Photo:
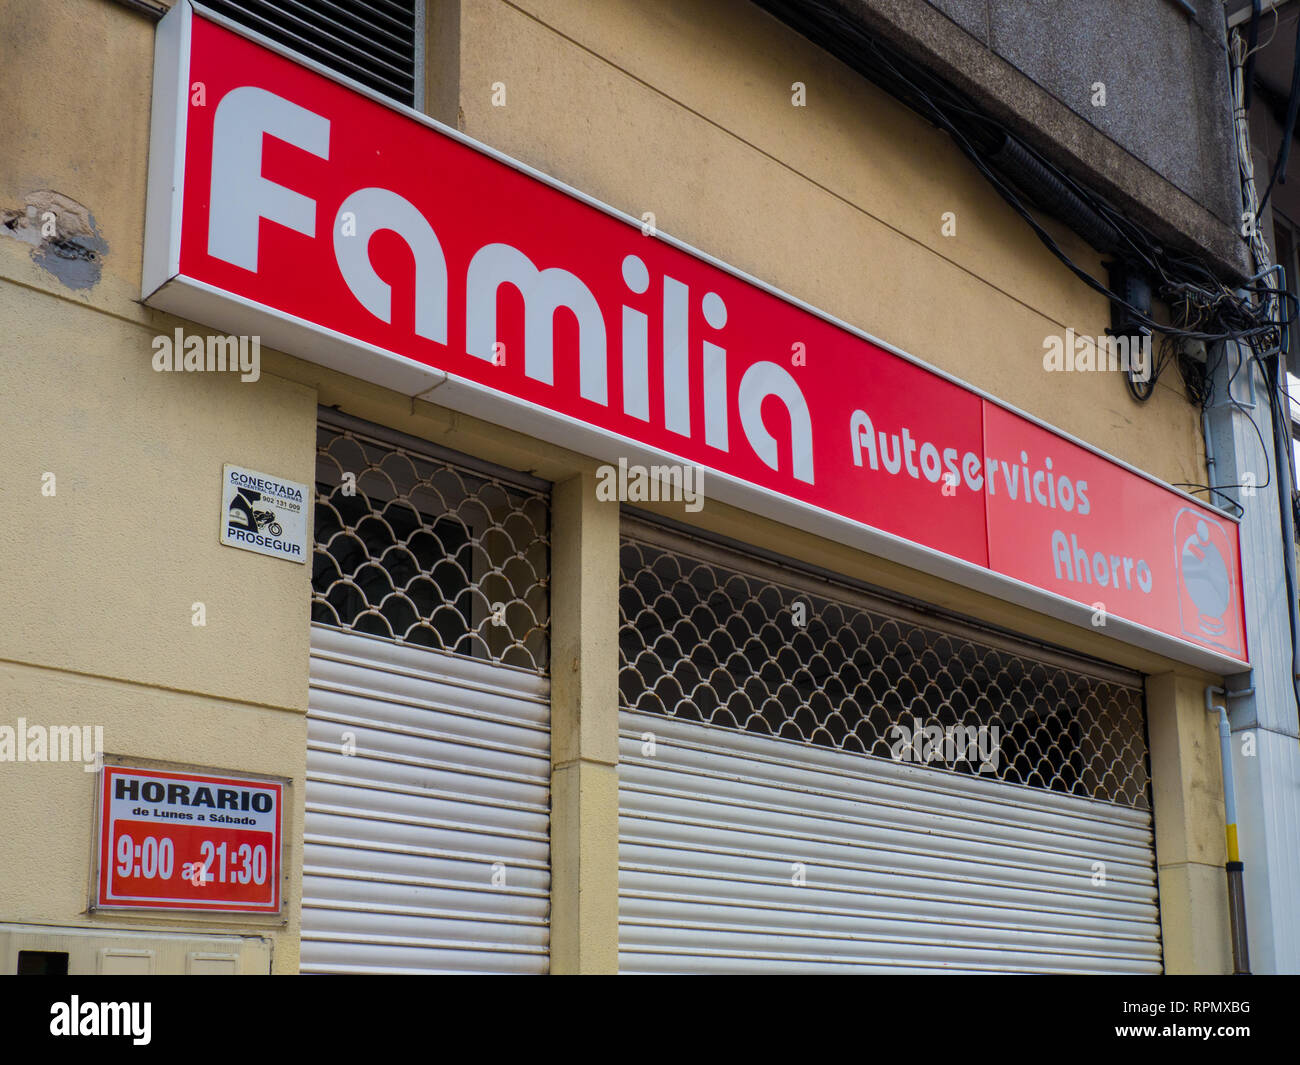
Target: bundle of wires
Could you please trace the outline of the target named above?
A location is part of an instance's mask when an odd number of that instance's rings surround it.
[[[1179,485],[1239,514],[1243,507],[1228,491],[1269,486],[1274,478],[1264,436],[1249,407],[1236,399],[1231,387],[1241,370],[1241,360],[1231,373],[1225,397],[1217,397],[1211,383],[1228,341],[1244,343],[1260,368],[1287,343],[1298,304],[1282,282],[1270,283],[1275,273],[1260,226],[1252,224],[1244,232],[1260,272],[1243,285],[1229,286],[1198,255],[1165,248],[1144,228],[1021,140],[969,98],[888,43],[875,38],[832,0],[757,0],[760,4],[942,129],[1047,248],[1082,282],[1121,309],[1127,321],[1161,335],[1156,360],[1144,380],[1126,373],[1128,391],[1139,403],[1150,399],[1166,367],[1177,364],[1188,400],[1202,411],[1224,403],[1248,418],[1263,449],[1266,473],[1263,484]],[[1057,217],[1094,247],[1152,278],[1152,291],[1169,309],[1168,321],[1158,321],[1072,260],[1031,210]],[[1251,22],[1249,42],[1233,33],[1233,117],[1245,204],[1257,203],[1246,118],[1250,85],[1248,70],[1258,46],[1258,18]],[[1298,36],[1297,71],[1287,118],[1294,124],[1300,92],[1300,40]],[[1281,154],[1270,185],[1285,181],[1286,153]],[[1206,363],[1194,361],[1188,348],[1204,344]],[[1276,384],[1276,376],[1265,370],[1265,380]],[[1247,217],[1258,219],[1259,207]]]
[[[1223,404],[1245,415],[1256,431],[1267,473],[1262,485],[1183,485],[1243,514],[1243,507],[1226,490],[1267,487],[1275,481],[1290,484],[1290,422],[1280,379],[1298,306],[1278,268],[1270,265],[1270,254],[1257,221],[1274,185],[1284,183],[1291,139],[1300,113],[1300,23],[1297,27],[1296,61],[1279,157],[1262,201],[1256,195],[1247,124],[1254,53],[1258,50],[1259,2],[1255,3],[1247,43],[1235,30],[1231,42],[1233,60],[1232,101],[1243,197],[1249,223],[1244,232],[1259,273],[1231,288],[1197,254],[1164,249],[1151,233],[1033,149],[975,103],[890,44],[876,39],[832,0],[757,0],[762,6],[946,132],[963,153],[1044,244],[1078,279],[1122,310],[1125,322],[1162,334],[1160,354],[1148,379],[1140,384],[1128,375],[1129,392],[1140,402],[1150,398],[1163,368],[1177,362],[1190,400],[1203,411]],[[1152,292],[1170,308],[1169,321],[1160,322],[1074,262],[1033,214],[1031,207],[1058,218],[1099,251],[1116,258],[1152,279]],[[1275,433],[1274,454],[1288,469],[1275,470],[1265,438],[1249,407],[1235,397],[1231,387],[1245,365],[1257,366],[1266,385],[1273,427],[1288,427]],[[1300,614],[1296,609],[1297,582],[1294,567],[1287,565],[1285,575],[1292,630],[1293,690],[1300,710]],[[1240,353],[1224,385],[1226,397],[1217,398],[1212,382],[1228,352]],[[1188,357],[1188,344],[1204,341],[1208,362],[1203,366]],[[1294,493],[1290,509],[1300,511]]]
[[[1267,348],[1279,344],[1279,327],[1294,314],[1278,315],[1278,304],[1287,294],[1258,277],[1235,289],[1226,285],[1199,256],[1162,247],[1152,234],[1017,137],[1008,128],[954,88],[886,42],[876,39],[831,0],[758,0],[767,9],[944,130],[1004,200],[1029,226],[1041,242],[1082,282],[1124,310],[1129,321],[1165,336],[1184,340],[1260,342]],[[1153,291],[1165,304],[1178,309],[1167,322],[1156,321],[1144,307],[1135,306],[1071,259],[1033,213],[1033,208],[1060,218],[1099,251],[1122,259],[1153,278]],[[1143,387],[1129,386],[1138,400],[1149,398],[1159,374],[1153,372]],[[1170,357],[1155,369],[1162,369],[1174,360]]]

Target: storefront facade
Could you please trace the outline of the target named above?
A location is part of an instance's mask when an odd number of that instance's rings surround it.
[[[17,19],[5,66],[18,89],[13,147],[0,162],[1,205],[34,224],[33,239],[1,239],[11,558],[0,631],[6,701],[28,723],[102,726],[104,762],[283,781],[282,907],[277,914],[125,910],[96,899],[96,773],[58,762],[0,765],[0,800],[16,819],[0,845],[0,958],[67,953],[70,969],[563,972],[772,970],[1222,972],[1230,969],[1219,748],[1203,692],[1232,669],[1233,654],[1171,635],[1113,605],[1106,624],[1088,624],[1089,599],[1058,603],[1010,570],[946,563],[966,515],[888,536],[859,534],[844,511],[589,419],[517,387],[505,404],[461,368],[416,357],[364,332],[376,323],[483,362],[591,401],[601,377],[583,348],[589,318],[554,326],[548,378],[532,332],[475,351],[469,256],[442,227],[444,321],[420,311],[429,265],[412,242],[415,296],[367,278],[339,237],[347,200],[367,241],[367,203],[342,186],[311,234],[283,192],[252,214],[252,258],[237,264],[246,194],[211,224],[236,164],[223,171],[214,112],[249,77],[247,64],[176,78],[210,154],[158,166],[178,118],[158,106],[169,31],[177,48],[263,48],[215,16],[175,11],[159,24],[114,3],[89,0]],[[604,405],[640,419],[629,380],[670,328],[673,283],[690,289],[692,341],[721,352],[752,294],[826,328],[799,351],[777,336],[784,375],[827,359],[843,325],[941,372],[935,381],[1000,416],[1058,429],[1137,492],[1206,480],[1197,412],[1169,387],[1137,409],[1114,374],[1044,372],[1044,336],[1105,334],[1109,309],[1055,261],[937,131],[754,5],[433,4],[423,15],[423,111],[498,154],[514,179],[592,211],[547,178],[597,202],[647,246],[654,291],[625,265],[603,320],[624,359]],[[221,543],[223,470],[230,465],[311,488],[306,563]],[[743,439],[770,471],[800,480],[799,418],[747,420],[742,400],[711,401],[697,369],[685,414],[710,445]],[[330,111],[332,140],[302,123],[270,132],[257,156],[263,179],[286,188],[343,161],[347,179],[367,174]],[[260,336],[259,372],[159,370],[159,337]],[[700,498],[661,502],[609,489],[611,467],[685,457],[706,466]],[[578,268],[545,221],[486,191],[464,214],[503,218],[533,255]],[[920,730],[999,726],[998,748],[927,760]],[[723,314],[655,261],[689,254],[727,285]],[[224,279],[185,258],[197,206],[207,212],[205,255],[232,268]],[[644,402],[672,429],[668,365]],[[279,84],[326,76],[270,50]],[[335,84],[318,109],[382,106]],[[1100,255],[1062,228],[1073,258],[1101,272]],[[277,105],[260,96],[246,110],[271,131]],[[85,35],[106,43],[91,57],[56,45]],[[333,253],[324,261],[287,242],[293,231]],[[662,291],[646,343],[629,341]],[[399,188],[412,162],[396,159],[388,171]],[[807,433],[823,454],[815,400]],[[370,323],[349,332],[333,313]]]

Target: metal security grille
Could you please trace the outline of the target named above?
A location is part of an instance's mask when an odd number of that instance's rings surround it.
[[[624,536],[621,547],[620,699],[622,708],[897,761],[924,748],[907,748],[896,725],[937,727],[960,737],[997,726],[998,757],[989,763],[940,758],[933,767],[1148,810],[1149,775],[1141,689],[1135,678],[1086,672],[1061,656],[1028,654],[979,630],[937,625],[918,613],[824,581],[801,581],[795,572],[745,557],[743,573],[717,548],[682,537],[673,549],[651,542],[643,535]]]
[[[455,460],[420,442],[382,441],[348,418],[322,416],[318,434],[312,617],[315,623],[543,673],[547,670],[549,611],[549,505],[546,491],[470,465],[472,460]]]
[[[1157,973],[1162,957],[1141,695],[1136,676],[868,593],[836,577],[627,519],[622,543],[619,801],[619,962],[621,972]],[[899,742],[898,727],[996,738],[969,761]]]
[[[319,973],[545,972],[549,965],[550,682],[548,676],[548,485],[332,411],[319,413],[303,861],[301,970]]]
[[[423,0],[204,0],[205,6],[262,35],[368,87],[411,107],[416,105],[421,82]]]

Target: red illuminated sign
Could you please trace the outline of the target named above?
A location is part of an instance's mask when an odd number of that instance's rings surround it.
[[[605,459],[696,464],[705,471],[704,494],[1071,621],[1206,667],[1234,673],[1246,660],[1237,525],[1225,515],[713,260],[454,132],[319,71],[181,2],[159,25],[144,290],[148,303],[228,331],[259,334],[266,343],[327,366]]]
[[[280,909],[283,784],[257,779],[177,773],[106,765],[102,771],[97,848],[98,869],[95,904],[97,908],[152,908],[276,914]]]

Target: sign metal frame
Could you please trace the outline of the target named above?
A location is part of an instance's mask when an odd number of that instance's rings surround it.
[[[160,915],[237,914],[244,918],[270,918],[274,924],[287,921],[285,906],[289,871],[285,862],[285,808],[292,795],[292,782],[289,778],[207,767],[183,765],[119,755],[104,755],[102,765],[94,777],[91,877],[89,888],[88,911],[94,913],[156,913]],[[274,905],[241,905],[224,901],[209,903],[198,901],[106,898],[104,893],[105,847],[111,845],[110,812],[104,798],[110,779],[109,769],[131,774],[187,781],[199,780],[247,785],[276,792],[274,844],[268,855],[267,883],[271,885]],[[115,859],[111,853],[107,858],[110,866]],[[179,869],[175,869],[173,878],[179,877]]]

